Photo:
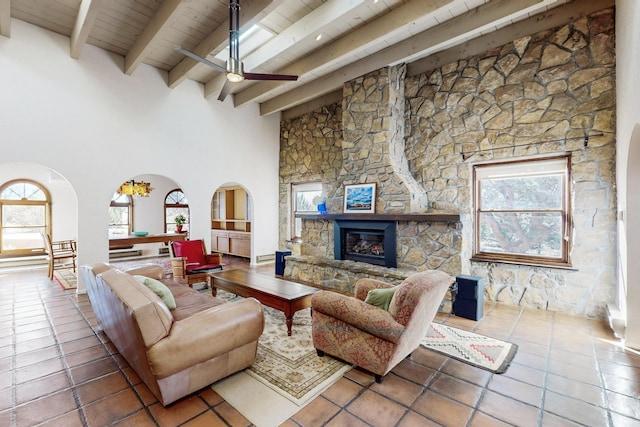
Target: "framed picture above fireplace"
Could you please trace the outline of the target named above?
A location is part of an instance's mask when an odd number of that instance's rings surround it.
[[[366,184],[361,184],[345,185],[344,202],[344,213],[375,213],[376,183],[368,183]]]

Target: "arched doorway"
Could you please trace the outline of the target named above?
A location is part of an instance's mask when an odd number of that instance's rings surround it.
[[[246,258],[251,258],[251,246],[252,203],[250,195],[244,187],[236,183],[226,183],[218,188],[213,195],[211,213],[211,251]]]

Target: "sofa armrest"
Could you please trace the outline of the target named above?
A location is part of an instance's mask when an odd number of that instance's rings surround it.
[[[329,291],[317,291],[312,297],[312,314],[315,314],[316,311],[352,326],[364,332],[390,342],[397,343],[405,329],[403,325],[399,323],[385,310],[379,308],[355,298]]]
[[[354,296],[358,299],[364,301],[366,298],[369,291],[373,289],[381,289],[393,287],[394,285],[378,280],[367,278],[362,278],[357,281],[355,287]]]
[[[159,341],[147,350],[147,354],[152,372],[159,378],[163,378],[252,342],[257,341],[263,331],[264,325],[263,309],[260,303],[251,297],[213,307],[179,321],[175,321],[168,336]]]
[[[153,278],[154,279],[161,280],[165,278],[164,270],[162,266],[153,264],[150,264],[139,267],[127,270],[125,272],[131,275],[141,275],[147,277]]]

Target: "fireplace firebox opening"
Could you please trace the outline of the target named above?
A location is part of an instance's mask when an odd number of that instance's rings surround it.
[[[341,260],[351,260],[389,267],[397,268],[396,249],[396,221],[342,220],[335,220],[334,225],[334,258]]]

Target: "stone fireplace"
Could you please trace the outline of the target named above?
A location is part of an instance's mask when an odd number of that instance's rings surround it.
[[[585,16],[573,17],[561,25],[510,41],[483,52],[441,63],[434,57],[434,68],[423,73],[410,66],[408,72],[401,66],[386,67],[344,83],[341,100],[317,110],[281,121],[280,156],[280,248],[291,244],[291,183],[321,181],[329,215],[303,217],[302,243],[290,248],[300,255],[287,258],[285,275],[351,293],[357,277],[378,277],[390,283],[399,283],[406,273],[435,268],[453,275],[464,273],[486,278],[485,299],[597,318],[614,295],[616,281],[615,116],[615,12],[611,7]],[[573,269],[556,269],[537,266],[485,262],[472,260],[473,224],[472,163],[572,151],[572,221],[576,238],[572,250]],[[396,268],[334,258],[334,220],[330,215],[342,215],[345,184],[377,183],[375,217],[398,214],[406,217],[396,220]],[[454,213],[457,218],[436,216]],[[589,134],[588,145],[582,141]]]

